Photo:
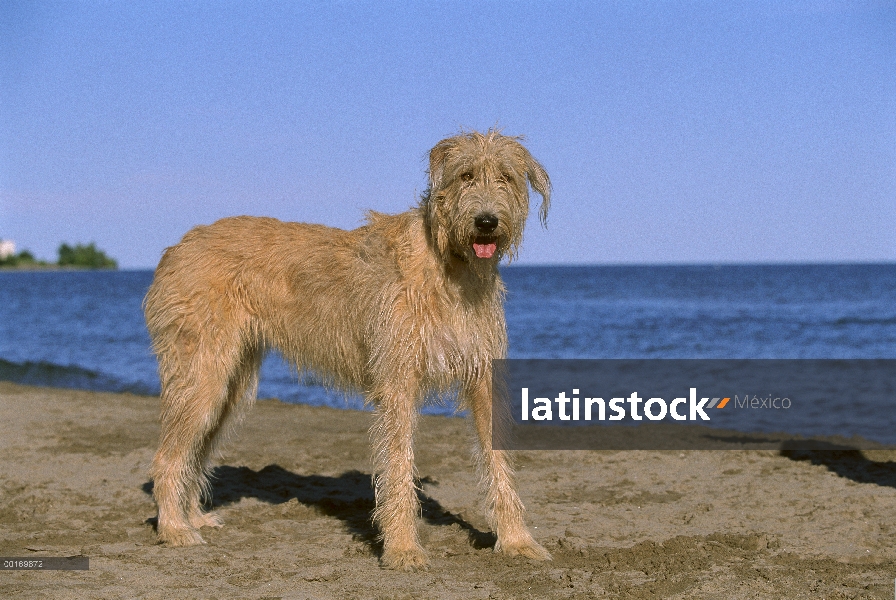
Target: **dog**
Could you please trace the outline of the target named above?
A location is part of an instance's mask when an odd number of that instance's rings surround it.
[[[420,509],[415,482],[413,438],[420,406],[428,395],[457,392],[460,407],[470,411],[478,439],[477,460],[486,494],[489,523],[498,538],[494,551],[548,561],[550,554],[534,540],[524,521],[524,507],[515,489],[511,461],[504,451],[492,450],[492,360],[506,357],[507,341],[499,261],[517,256],[529,210],[529,186],[541,196],[540,221],[545,227],[552,189],[547,173],[517,138],[489,132],[464,132],[439,142],[429,153],[429,185],[416,207],[397,215],[369,212],[366,224],[352,231],[258,217],[232,217],[193,229],[163,254],[144,302],[147,325],[158,360],[161,385],[161,437],[150,471],[158,510],[157,531],[160,541],[172,547],[203,543],[199,528],[224,525],[216,514],[202,511],[201,502],[208,492],[209,461],[216,443],[256,396],[260,362],[267,350],[277,349],[301,371],[318,374],[334,387],[361,392],[377,412],[372,434],[376,507],[372,516],[381,534],[383,567],[405,570],[426,568],[427,556],[419,541],[415,521]]]

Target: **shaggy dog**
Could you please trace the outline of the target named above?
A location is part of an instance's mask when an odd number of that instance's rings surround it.
[[[429,187],[418,206],[396,216],[370,212],[367,224],[352,231],[265,218],[237,217],[194,228],[164,253],[145,301],[146,320],[158,360],[162,389],[161,440],[151,468],[158,508],[158,539],[174,547],[202,543],[199,527],[223,525],[218,515],[201,510],[211,451],[227,426],[255,398],[260,363],[267,350],[276,349],[301,370],[316,373],[337,387],[361,392],[376,408],[376,422],[371,432],[374,451],[376,508],[373,516],[383,540],[382,564],[386,567],[411,570],[426,566],[427,558],[417,536],[415,519],[420,510],[414,478],[413,438],[419,408],[427,394],[457,390],[461,407],[471,412],[479,442],[477,457],[486,493],[489,521],[497,536],[496,552],[549,560],[550,554],[534,540],[524,522],[524,508],[516,492],[508,455],[492,448],[492,360],[506,357],[507,341],[503,304],[504,288],[497,266],[502,258],[517,255],[529,209],[529,185],[543,197],[539,215],[544,225],[550,200],[550,181],[544,169],[516,139],[493,131],[464,133],[441,141],[429,153]]]

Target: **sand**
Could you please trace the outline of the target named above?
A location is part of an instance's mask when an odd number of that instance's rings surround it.
[[[896,451],[785,453],[768,450],[677,451],[527,451],[517,453],[518,480],[534,535],[553,553],[554,561],[544,563],[494,554],[471,467],[469,424],[461,418],[423,417],[417,443],[423,503],[420,531],[432,561],[428,572],[407,573],[384,570],[378,564],[379,549],[369,516],[373,505],[367,435],[371,414],[259,401],[218,460],[213,502],[227,523],[221,530],[203,530],[207,545],[175,550],[157,545],[153,529],[154,506],[147,471],[158,436],[157,398],[0,384],[0,557],[89,556],[87,571],[0,571],[0,598],[832,598],[893,598],[896,569],[893,516],[896,512]]]

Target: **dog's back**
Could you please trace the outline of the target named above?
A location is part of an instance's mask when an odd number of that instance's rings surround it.
[[[366,233],[365,228],[348,231],[317,225],[281,222],[270,218],[232,217],[190,230],[181,242],[165,251],[144,304],[148,328],[160,359],[174,354],[179,361],[190,362],[203,341],[213,353],[227,352],[228,347],[276,348],[293,359],[303,357],[297,366],[312,369],[337,379],[340,385],[357,387],[363,375],[355,368],[366,360],[364,317],[373,310],[376,299],[364,295],[363,278],[377,278],[381,283],[388,273],[365,261],[351,242]],[[352,288],[352,294],[339,293]]]

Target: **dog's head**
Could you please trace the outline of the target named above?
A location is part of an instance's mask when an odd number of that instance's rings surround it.
[[[529,209],[529,186],[541,195],[540,220],[545,227],[550,200],[550,180],[545,170],[520,143],[521,138],[504,136],[493,129],[484,134],[477,132],[464,133],[441,141],[430,151],[429,188],[423,195],[423,205],[432,241],[440,255],[445,259],[452,255],[474,264],[488,263],[493,266],[505,255],[512,259],[517,255]]]

